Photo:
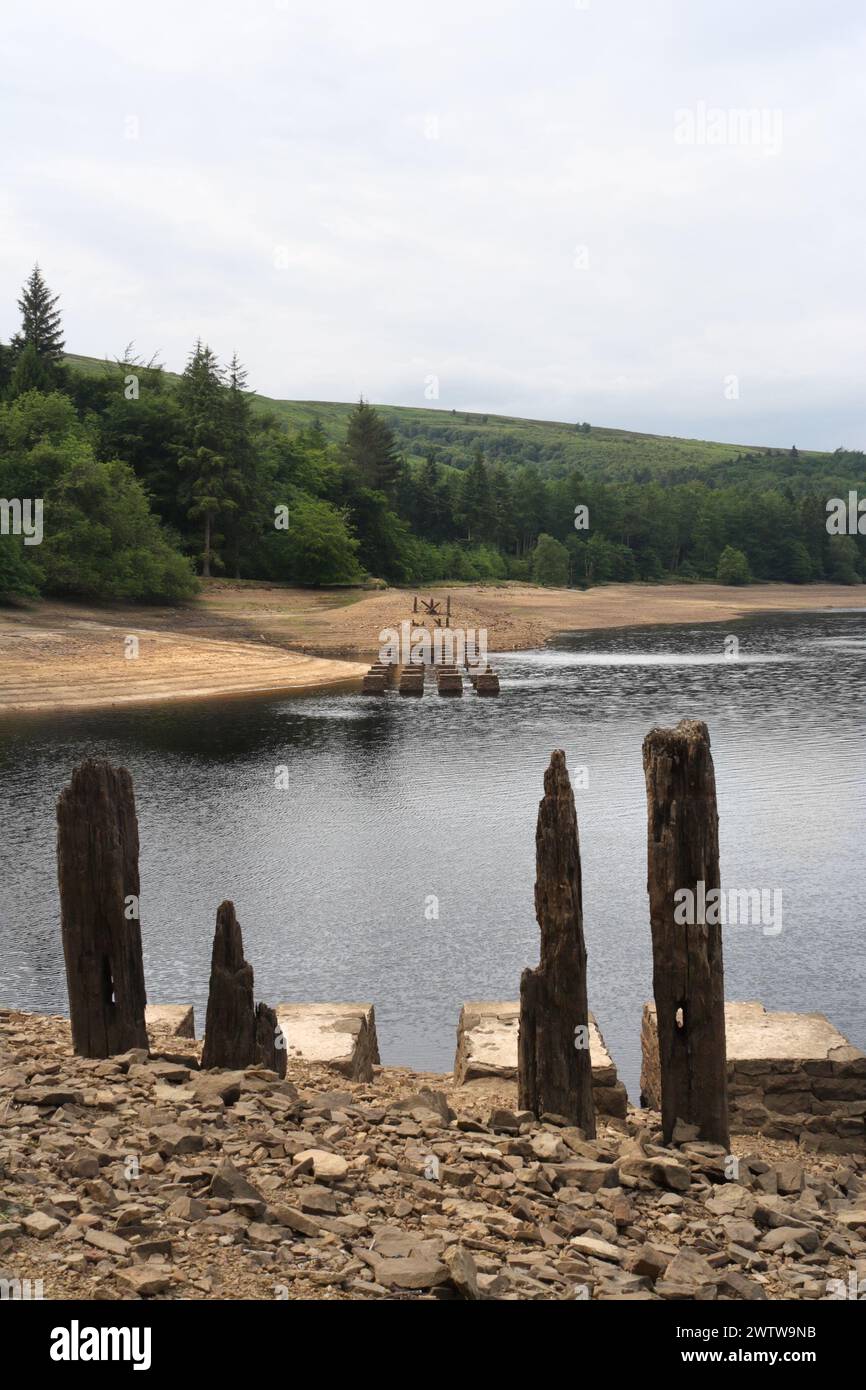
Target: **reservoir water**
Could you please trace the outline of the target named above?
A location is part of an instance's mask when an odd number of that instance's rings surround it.
[[[214,918],[221,899],[234,899],[261,1000],[373,1000],[383,1062],[450,1071],[459,1009],[464,1000],[517,998],[521,968],[539,960],[533,901],[535,823],[544,770],[552,748],[563,747],[574,778],[581,841],[590,1002],[632,1099],[637,1100],[641,1005],[651,997],[651,958],[646,889],[646,813],[640,744],[649,727],[691,716],[709,724],[717,777],[723,888],[782,889],[782,931],[740,925],[725,932],[726,995],[784,1009],[824,1012],[857,1045],[866,1047],[864,812],[866,808],[866,614],[842,612],[753,618],[734,624],[632,629],[565,635],[545,650],[494,657],[503,681],[499,700],[388,697],[382,700],[351,694],[218,701],[0,720],[0,1004],[40,1011],[67,1011],[54,860],[56,798],[77,763],[90,754],[127,765],[134,777],[141,837],[142,923],[148,996],[152,1002],[192,1002],[203,1026]],[[729,636],[738,638],[739,658],[725,655]]]

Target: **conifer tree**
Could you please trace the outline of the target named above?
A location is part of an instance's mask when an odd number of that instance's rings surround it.
[[[362,485],[382,492],[391,497],[395,490],[401,471],[402,463],[393,432],[388,424],[362,397],[349,418],[346,441],[344,448],[346,460],[355,471]]]
[[[224,449],[224,389],[221,369],[215,354],[198,339],[177,389],[182,421],[183,441],[179,447],[179,466],[185,477],[185,498],[189,517],[203,524],[201,571],[203,577],[210,577],[212,564],[222,565],[218,549],[220,538],[218,526],[221,519],[236,510],[237,479]]]
[[[39,358],[56,367],[61,366],[64,353],[64,341],[62,332],[60,311],[56,307],[59,301],[59,295],[52,295],[36,263],[24,286],[18,304],[22,317],[22,330],[13,337],[12,346],[17,356],[31,344]]]

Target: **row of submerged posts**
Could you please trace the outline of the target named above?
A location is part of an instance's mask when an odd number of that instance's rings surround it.
[[[697,1127],[701,1140],[729,1145],[721,926],[677,922],[674,897],[679,889],[719,888],[718,821],[713,763],[706,724],[686,719],[672,729],[652,729],[642,745],[648,810],[648,884],[658,1036],[662,1122],[665,1140],[670,1141],[677,1119]],[[146,998],[139,912],[138,831],[131,774],[104,761],[88,761],[76,769],[58,804],[58,867],[62,931],[74,1052],[87,1057],[105,1057],[148,1045],[145,1017]],[[575,804],[563,751],[556,750],[546,771],[537,822],[535,908],[540,934],[540,964],[521,976],[518,1052],[518,1104],[533,1113],[563,1115],[591,1136],[595,1134],[580,852]],[[232,1068],[260,1065],[285,1076],[286,1050],[273,1008],[254,1002],[253,970],[244,957],[240,928],[231,901],[218,908],[212,955],[202,1066]]]
[[[464,674],[455,663],[431,663],[417,662],[406,664],[391,662],[373,663],[362,681],[362,695],[383,696],[390,690],[396,689],[401,696],[420,697],[424,694],[428,670],[435,679],[438,695],[446,697],[461,697],[464,692]],[[467,660],[465,664],[466,679],[477,695],[484,697],[500,695],[499,675],[487,664],[471,665]]]
[[[400,623],[400,636],[395,629],[387,629],[379,635],[381,642],[391,633],[390,641],[380,648],[379,659],[371,665],[362,682],[362,694],[383,697],[395,688],[401,696],[419,697],[423,695],[428,674],[434,677],[438,694],[445,697],[461,697],[464,692],[464,676],[478,696],[499,696],[500,690],[499,677],[486,660],[486,629],[480,633],[482,641],[479,648],[477,631],[451,626],[451,595],[446,596],[444,611],[441,599],[422,600],[416,595],[413,600],[413,617]]]

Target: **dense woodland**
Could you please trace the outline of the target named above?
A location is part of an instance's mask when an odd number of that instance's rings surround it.
[[[734,584],[757,580],[859,582],[866,578],[866,536],[828,535],[826,500],[866,489],[866,455],[841,448],[832,454],[732,447],[598,430],[584,421],[568,426],[442,411],[305,405],[300,420],[287,414],[296,403],[263,401],[251,391],[238,356],[222,364],[209,346],[197,341],[179,378],[127,351],[104,365],[66,356],[59,302],[36,267],[20,293],[21,329],[0,350],[0,499],[44,499],[44,539],[29,547],[20,535],[0,534],[0,597],[51,595],[177,601],[195,592],[198,575],[265,579],[305,585],[351,584],[370,576],[401,584],[515,578],[553,585],[589,585],[606,581],[715,579]]]

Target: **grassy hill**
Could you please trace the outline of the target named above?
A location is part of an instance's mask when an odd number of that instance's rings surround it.
[[[792,459],[790,449],[725,443],[639,433],[594,425],[585,433],[577,424],[441,409],[377,404],[377,409],[387,419],[408,459],[420,460],[432,449],[441,463],[463,469],[480,446],[489,462],[515,466],[535,464],[544,477],[557,478],[576,468],[585,475],[610,481],[667,484],[700,481],[718,486],[733,485],[779,486],[787,482],[822,489],[857,485],[866,481],[866,455],[854,452],[825,453],[805,451]],[[291,433],[319,420],[330,440],[341,441],[354,403],[281,400],[256,395],[255,409],[275,416]],[[66,360],[74,370],[89,374],[119,371],[116,364],[70,354]],[[164,373],[168,381],[178,380],[176,373]]]

